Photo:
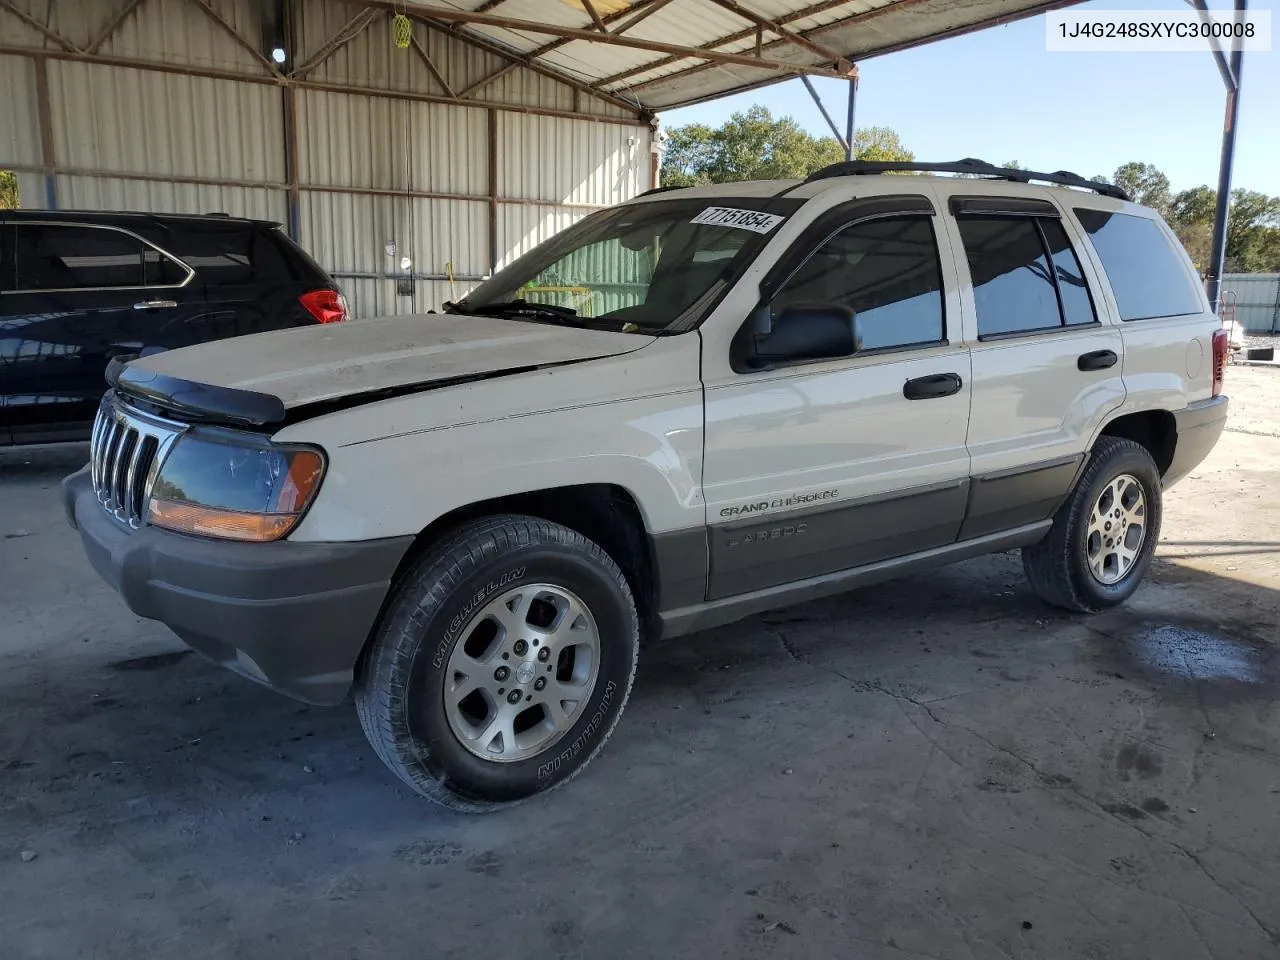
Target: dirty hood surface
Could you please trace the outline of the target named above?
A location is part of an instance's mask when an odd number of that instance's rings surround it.
[[[423,386],[442,381],[618,355],[647,346],[654,338],[637,334],[624,334],[482,316],[419,314],[306,327],[233,338],[144,357],[128,364],[130,374],[151,374],[276,396],[286,409],[387,388]]]

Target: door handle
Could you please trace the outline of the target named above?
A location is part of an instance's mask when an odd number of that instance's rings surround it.
[[[1115,365],[1118,360],[1117,354],[1111,350],[1100,350],[1083,354],[1078,358],[1077,365],[1079,371],[1092,371],[1106,369]]]
[[[173,300],[157,299],[153,300],[141,301],[133,304],[133,309],[138,310],[146,310],[172,308],[177,306],[177,301]]]
[[[903,394],[906,399],[913,400],[947,397],[958,393],[962,387],[962,378],[956,373],[945,373],[910,379],[905,382],[903,389]]]

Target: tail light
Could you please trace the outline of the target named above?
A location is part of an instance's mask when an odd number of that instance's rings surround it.
[[[1228,331],[1224,328],[1213,331],[1212,340],[1212,352],[1213,372],[1212,395],[1215,397],[1221,395],[1224,385],[1226,368],[1228,359]]]
[[[345,298],[339,291],[331,289],[317,289],[303,294],[299,299],[302,306],[321,324],[333,323],[348,319],[348,307]]]

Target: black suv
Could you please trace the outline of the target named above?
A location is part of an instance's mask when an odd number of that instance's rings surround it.
[[[237,335],[347,319],[347,304],[332,279],[271,222],[217,216],[23,210],[0,212],[0,445],[87,439],[104,390],[107,365],[113,361]]]

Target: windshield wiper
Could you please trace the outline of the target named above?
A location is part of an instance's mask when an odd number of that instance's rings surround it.
[[[587,326],[586,321],[578,317],[577,310],[564,306],[532,302],[521,298],[508,301],[475,306],[459,304],[450,304],[450,308],[458,312],[483,315],[490,314],[501,316],[527,316],[533,318],[545,318],[554,322],[579,327]]]

